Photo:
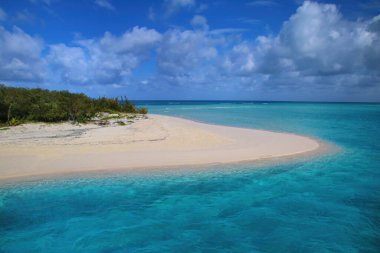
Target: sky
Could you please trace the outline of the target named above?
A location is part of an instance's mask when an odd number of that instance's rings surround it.
[[[185,100],[247,100],[380,102],[380,0],[338,0],[324,1],[278,0],[145,0],[0,0],[0,83],[11,86],[82,92],[93,97],[105,96],[109,97],[126,96],[131,99],[156,100],[166,99]]]

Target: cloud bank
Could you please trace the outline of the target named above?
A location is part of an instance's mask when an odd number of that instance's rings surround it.
[[[325,95],[338,94],[344,99],[361,100],[369,96],[374,100],[380,99],[380,80],[380,15],[367,20],[351,21],[344,18],[335,5],[305,1],[283,25],[278,34],[263,36],[250,40],[244,40],[239,36],[235,36],[240,30],[211,30],[205,16],[196,15],[189,22],[194,29],[173,28],[161,33],[156,30],[143,27],[135,27],[119,35],[106,32],[102,37],[76,40],[69,44],[46,44],[43,39],[26,33],[17,26],[10,30],[0,27],[0,80],[16,82],[55,83],[86,87],[99,86],[121,87],[125,85],[147,88],[151,85],[158,89],[162,87],[182,87],[194,89],[207,87],[217,90],[238,90],[252,94],[252,98],[263,97],[267,94],[285,94],[290,95],[296,90],[304,98],[312,98],[314,93],[318,92]],[[192,8],[196,2],[190,0],[166,1],[167,14],[173,15],[180,8]],[[143,80],[139,80],[133,75],[146,61],[154,64],[154,70]],[[254,1],[257,4],[272,1]]]
[[[78,40],[74,42],[74,46],[68,46],[64,44],[49,45],[49,53],[46,57],[46,61],[49,63],[50,77],[58,78],[56,82],[61,81],[68,84],[83,85],[100,84],[104,85],[117,84],[122,84],[127,82],[132,72],[139,64],[150,56],[151,49],[160,41],[162,36],[155,30],[145,28],[135,27],[131,30],[127,31],[120,36],[115,36],[107,31],[102,38],[94,39]]]

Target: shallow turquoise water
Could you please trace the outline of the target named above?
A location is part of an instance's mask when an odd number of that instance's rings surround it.
[[[147,103],[151,112],[179,116],[211,123],[285,131],[310,135],[335,144],[342,149],[338,153],[309,159],[289,161],[285,164],[276,162],[270,164],[230,166],[203,171],[180,170],[173,172],[157,172],[153,174],[123,174],[89,178],[48,180],[0,186],[0,252],[380,252],[380,127],[380,104],[267,103],[185,102],[173,102]]]

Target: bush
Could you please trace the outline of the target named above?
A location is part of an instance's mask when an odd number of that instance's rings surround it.
[[[148,113],[148,109],[144,107],[138,109],[138,113],[143,114],[147,114]]]
[[[118,100],[118,98],[112,99],[103,97],[96,99],[91,98],[83,94],[77,94],[66,91],[51,91],[40,89],[32,89],[8,87],[0,84],[0,122],[6,123],[9,118],[16,120],[12,122],[31,121],[56,122],[70,120],[80,122],[84,122],[92,118],[98,112],[103,112],[116,113],[120,112],[129,113],[148,113],[145,108],[138,109],[130,102],[126,98]]]
[[[16,119],[17,118],[13,118],[7,123],[11,126],[16,126],[21,124],[22,122],[21,121]]]
[[[121,126],[127,125],[124,123],[126,122],[121,121],[117,121],[116,123]]]

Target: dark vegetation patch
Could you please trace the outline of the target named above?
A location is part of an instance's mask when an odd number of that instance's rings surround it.
[[[132,103],[125,98],[108,98],[104,97],[98,98],[91,98],[82,93],[81,94],[71,93],[67,91],[52,91],[41,89],[32,89],[9,87],[0,84],[0,126],[5,125],[17,125],[26,122],[59,122],[66,121],[85,122],[92,119],[98,112],[119,113],[136,113],[147,114],[147,108],[138,108]]]

